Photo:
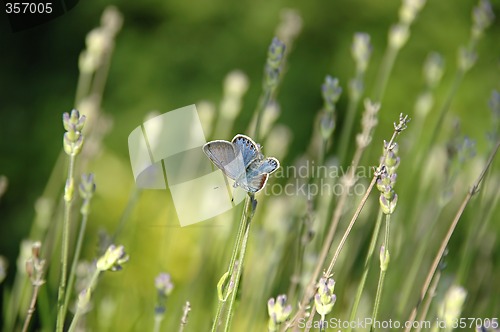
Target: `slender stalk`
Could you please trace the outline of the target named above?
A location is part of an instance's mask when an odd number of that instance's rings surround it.
[[[249,232],[252,218],[255,211],[255,207],[253,195],[249,197],[250,205],[250,210],[245,212],[247,214],[245,224],[245,230],[242,242],[241,247],[238,263],[236,270],[236,276],[234,282],[234,289],[231,296],[228,308],[228,312],[226,317],[226,321],[224,331],[227,332],[230,330],[231,323],[233,315],[233,308],[238,290],[240,278],[242,273],[244,260],[249,236]]]
[[[140,197],[142,190],[135,186],[131,192],[128,199],[127,204],[120,217],[118,224],[112,237],[112,242],[116,242],[118,237],[123,230],[133,211]]]
[[[27,332],[30,322],[35,311],[35,307],[38,295],[39,289],[41,285],[42,284],[35,283],[33,286],[33,293],[31,299],[29,308],[24,323],[22,330],[22,332]]]
[[[324,243],[321,255],[315,270],[311,279],[305,290],[302,300],[299,305],[299,309],[297,313],[287,326],[286,328],[294,325],[296,321],[304,315],[306,306],[310,301],[314,293],[316,280],[322,267],[327,254],[330,248],[334,233],[331,232],[332,228],[335,228],[338,220],[333,219],[328,236]],[[358,206],[345,233],[327,270],[324,275],[330,274],[343,246],[369,195],[379,176],[379,172],[382,168],[382,162],[380,162],[376,172],[366,192]],[[400,114],[399,123],[394,123],[394,131],[391,138],[387,144],[382,159],[384,161],[397,136],[404,130],[405,130],[410,119],[402,114]],[[351,169],[350,176],[346,178],[352,181],[347,181],[352,187],[354,180],[354,164],[359,161],[362,152],[368,144],[358,144],[358,148],[355,155]],[[369,142],[371,138],[370,133],[373,127],[366,125],[361,136],[363,138]],[[337,206],[333,217],[340,219],[341,210],[345,202],[341,200]],[[348,190],[344,190],[342,198],[345,199]],[[296,324],[295,326],[295,331],[299,330]],[[364,132],[366,128],[369,128],[368,132]],[[366,122],[374,121],[372,119]]]
[[[92,79],[92,73],[88,71],[80,71],[80,76],[79,74],[78,80],[75,99],[75,107],[79,107],[78,106],[82,99],[88,95],[91,87]]]
[[[191,302],[187,301],[183,309],[183,316],[182,316],[179,328],[179,332],[183,332],[185,327],[187,324],[188,320],[188,316],[191,309],[190,303]]]
[[[328,233],[323,245],[316,267],[304,292],[297,314],[293,317],[285,328],[286,329],[294,325],[296,321],[304,315],[307,305],[314,294],[316,279],[317,279],[325,261],[332,244],[334,235],[345,205],[347,198],[348,189],[354,185],[354,171],[359,163],[363,152],[367,145],[359,145],[355,153],[351,167],[349,171],[343,192],[335,209]],[[374,185],[378,176],[374,176],[371,183],[359,205],[348,228],[349,232],[362,209],[366,201],[368,196]],[[401,128],[395,130],[389,142],[388,146],[391,146],[397,136],[402,130]],[[337,258],[335,256],[330,265],[327,275],[331,272],[330,267],[332,268]],[[336,255],[337,257],[340,252],[338,248]],[[299,328],[295,325],[295,332]],[[344,242],[347,237],[344,233]],[[364,133],[367,137],[370,133]]]
[[[260,98],[258,106],[255,112],[257,115],[255,129],[254,134],[254,138],[255,140],[259,140],[260,136],[260,130],[262,118],[263,113],[266,108],[271,100],[272,93],[270,88],[265,88],[261,97]]]
[[[68,330],[68,332],[74,332],[76,328],[79,319],[82,315],[84,306],[78,304],[77,307],[75,314]],[[88,287],[86,291],[87,291],[90,295],[93,290],[94,289],[101,271],[98,269],[96,269],[93,274],[90,282]]]
[[[455,77],[451,87],[446,96],[445,102],[444,102],[439,111],[438,119],[432,131],[431,138],[425,146],[425,148],[421,154],[419,154],[418,162],[414,164],[417,168],[421,163],[423,158],[427,155],[431,148],[433,143],[435,143],[438,135],[441,131],[442,126],[446,115],[451,105],[451,103],[458,90],[458,88],[463,80],[465,73],[464,71],[459,69],[455,75]]]
[[[95,73],[92,86],[91,93],[98,98],[98,105],[101,102],[109,72],[110,65],[112,56],[114,49],[114,37],[108,41],[108,48],[103,52],[101,60],[101,65],[97,69]]]
[[[160,332],[161,324],[162,320],[163,322],[164,315],[155,315],[154,323],[153,332]]]
[[[380,303],[381,295],[384,283],[386,271],[384,270],[380,270],[379,278],[377,287],[377,291],[376,295],[374,308],[373,310],[371,320],[372,318],[372,322],[376,321],[378,315],[378,311]],[[370,331],[375,331],[373,324],[370,329]]]
[[[329,275],[331,273],[340,253],[343,248],[352,228],[358,217],[368,198],[368,197],[372,190],[378,178],[378,174],[375,174],[370,184],[358,206],[341,240],[331,261],[328,268],[325,273],[325,275]],[[395,130],[387,146],[387,147],[391,147],[400,131]],[[388,150],[386,149],[383,156],[382,160],[385,160],[385,156],[387,155]],[[378,169],[382,168],[382,163],[380,163]]]
[[[292,275],[291,280],[287,294],[287,298],[291,301],[294,301],[297,289],[300,282],[300,278],[302,274],[304,254],[305,252],[307,242],[306,238],[310,235],[305,234],[309,232],[309,226],[308,222],[310,222],[312,206],[312,202],[310,199],[308,202],[308,211],[305,218],[301,228],[300,235],[297,239],[297,243],[295,248],[297,248],[297,252],[294,264],[294,271]]]
[[[441,272],[438,272],[435,277],[430,288],[429,295],[424,303],[423,309],[421,314],[419,318],[419,322],[423,322],[425,319],[427,315],[431,303],[434,296],[441,277]],[[418,324],[418,326],[416,330],[417,332],[421,331],[423,324]]]
[[[403,286],[401,290],[401,298],[399,306],[399,313],[402,314],[402,311],[406,309],[411,292],[414,288],[415,283],[418,273],[421,269],[421,266],[426,250],[429,246],[430,236],[425,236],[418,242],[419,244],[415,255],[409,272],[405,276],[405,281]]]
[[[379,209],[377,220],[375,225],[367,255],[365,261],[363,274],[361,280],[359,284],[353,306],[351,312],[349,321],[354,321],[356,316],[359,305],[364,288],[372,260],[381,226],[382,222],[382,218],[383,214],[381,209]],[[352,327],[350,326],[347,331],[348,332],[352,331]]]
[[[378,73],[373,99],[376,102],[381,102],[384,95],[388,80],[393,67],[397,56],[400,49],[389,45],[389,47],[387,48],[382,61],[382,64]]]
[[[323,138],[321,142],[320,152],[319,155],[318,160],[318,164],[319,166],[323,166],[325,161],[328,148],[328,146],[329,140]],[[316,180],[319,181],[319,179]],[[316,197],[318,197],[317,195]]]
[[[356,111],[359,103],[360,97],[353,98],[355,97],[349,99],[349,102],[347,110],[347,116],[345,121],[342,127],[339,152],[338,154],[341,165],[345,165],[347,154],[347,149],[349,145],[350,139],[351,134],[354,123]],[[362,80],[362,74],[360,79]]]
[[[63,331],[65,315],[66,313],[64,304],[65,298],[68,258],[70,223],[70,218],[72,201],[71,197],[65,198],[62,239],[61,264],[61,276],[58,293],[58,311],[56,327],[56,332],[61,332]],[[75,161],[75,156],[70,154],[69,159],[67,183],[73,183],[73,176]]]
[[[376,182],[377,178],[378,177],[374,177],[371,182],[366,192],[358,206],[346,230],[343,235],[341,240],[329,265],[327,271],[326,269],[325,275],[329,275],[332,271],[335,264],[340,254],[341,250],[342,250],[349,235],[365,204]]]
[[[219,296],[216,313],[211,331],[216,332],[218,327],[221,316],[224,309],[225,303],[232,292],[237,292],[237,286],[234,271],[239,252],[241,259],[241,251],[243,251],[243,244],[245,244],[245,251],[246,249],[246,245],[244,236],[250,224],[250,222],[254,212],[253,202],[254,198],[249,195],[246,200],[244,209],[242,215],[231,257],[228,269],[219,282],[218,290]],[[230,281],[227,287],[223,290],[221,289],[228,277]],[[238,275],[239,268],[243,262],[239,259],[236,269]]]
[[[474,194],[476,194],[484,176],[489,168],[500,146],[500,141],[498,141],[481,173],[475,182],[469,190],[454,218],[444,239],[443,240],[438,252],[435,257],[423,286],[417,303],[413,309],[408,320],[409,323],[404,332],[409,332],[411,328],[411,324],[415,320],[417,313],[419,307],[427,293],[431,282],[450,239],[463,212]]]
[[[377,290],[374,307],[372,315],[372,321],[373,323],[377,320],[381,299],[387,268],[388,261],[384,262],[382,260],[386,260],[386,255],[389,255],[389,249],[390,227],[390,219],[391,215],[387,213],[386,218],[386,225],[384,243],[385,252],[381,258],[381,264],[379,279]],[[371,331],[374,331],[373,324],[371,327]]]
[[[491,214],[497,206],[498,200],[500,197],[500,192],[497,191],[492,200],[488,205],[485,201],[485,196],[487,191],[488,178],[491,173],[491,167],[485,176],[483,188],[480,192],[478,197],[481,214],[479,220],[483,221],[480,227],[474,227],[474,224],[470,225],[467,233],[467,238],[465,242],[465,245],[462,250],[462,258],[460,259],[460,263],[457,275],[457,280],[459,284],[464,284],[467,276],[467,271],[469,271],[471,263],[473,259],[474,248],[474,242],[481,238],[480,235],[487,227],[491,218]]]
[[[73,287],[76,275],[76,270],[80,256],[83,243],[84,233],[85,235],[86,226],[88,217],[87,213],[82,215],[82,220],[78,236],[75,250],[72,263],[68,281],[67,290],[65,297],[64,306],[64,310],[66,313],[68,306],[71,295],[71,291]]]
[[[335,233],[337,223],[333,223],[330,225],[336,227],[330,227],[329,232],[325,241],[317,264],[310,281],[306,288],[302,299],[299,306],[299,310],[292,320],[291,320],[286,329],[294,324],[295,321],[304,315],[307,305],[314,294],[315,286],[315,282],[318,277],[330,248],[333,241],[333,237]],[[348,229],[349,232],[362,209],[376,181],[376,177],[371,183],[369,188],[359,205],[349,225]],[[340,250],[348,235],[348,231],[346,231],[336,252],[334,257],[331,262],[329,268],[330,272],[325,272],[325,276],[331,272],[330,267],[332,268],[340,252]],[[336,209],[334,217],[334,221],[338,218],[339,221],[341,213],[339,209]],[[338,206],[345,204],[345,196],[343,195],[339,201]],[[314,307],[311,315],[314,315]],[[296,326],[295,331],[299,328]]]

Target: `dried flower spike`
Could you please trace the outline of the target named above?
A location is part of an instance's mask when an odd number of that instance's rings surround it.
[[[399,133],[400,133],[406,129],[407,129],[407,125],[411,120],[412,119],[407,116],[409,115],[403,115],[403,113],[400,113],[399,119],[399,123],[397,125],[394,121],[394,129]]]

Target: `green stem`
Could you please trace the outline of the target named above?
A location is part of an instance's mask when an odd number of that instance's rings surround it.
[[[254,134],[254,138],[257,142],[259,140],[260,130],[262,118],[263,113],[267,106],[271,100],[272,91],[268,88],[265,88],[261,97],[259,101],[258,107],[255,111],[257,115],[255,129]]]
[[[103,94],[109,71],[110,66],[111,58],[114,48],[113,42],[112,40],[108,51],[104,52],[101,65],[96,71],[93,82],[92,87],[92,95],[97,97],[98,99],[97,105],[99,105],[102,99]]]
[[[473,195],[477,193],[479,185],[480,185],[487,171],[490,167],[500,147],[500,141],[498,141],[481,173],[480,174],[469,190],[457,212],[444,238],[432,264],[420,293],[419,298],[410,315],[407,321],[409,326],[411,326],[416,317],[419,307],[426,295],[432,280],[435,274],[451,237],[466,207],[470,201]],[[409,332],[411,328],[407,327],[404,332]]]
[[[347,181],[346,187],[343,191],[339,201],[333,212],[329,212],[328,219],[331,213],[333,215],[326,239],[323,241],[323,245],[314,271],[309,282],[306,287],[301,301],[299,305],[299,310],[287,326],[295,326],[293,331],[298,331],[297,320],[303,318],[307,305],[314,295],[316,281],[322,269],[329,251],[333,242],[333,238],[335,234],[336,228],[340,220],[347,197],[347,193],[353,184],[353,181]],[[375,184],[378,177],[374,176],[369,186],[359,204],[345,232],[329,265],[328,269],[324,274],[328,276],[331,272],[353,226],[365,204]],[[354,177],[354,171],[358,165],[365,147],[358,146],[353,158],[349,175],[350,180]],[[391,146],[400,132],[395,130],[387,146]],[[387,151],[385,151],[383,157],[385,158]],[[382,165],[382,164],[379,165],[379,169]]]
[[[431,139],[429,140],[423,153],[421,156],[422,157],[426,156],[432,146],[435,142],[439,133],[441,132],[441,128],[443,124],[446,115],[451,105],[453,99],[457,92],[460,85],[463,80],[465,73],[463,70],[459,69],[456,73],[454,80],[450,89],[446,97],[445,101],[439,111],[438,119],[434,128],[431,135]],[[418,164],[417,162],[417,166],[420,165],[421,161],[420,159]]]
[[[341,165],[346,165],[347,159],[346,161],[347,155],[347,150],[349,146],[350,138],[355,118],[357,107],[358,107],[360,98],[356,97],[357,98],[352,97],[349,100],[347,111],[347,116],[342,128],[339,151],[338,155],[339,157],[339,161]],[[355,80],[363,81],[363,73],[357,74]]]
[[[377,290],[374,307],[372,315],[372,324],[375,323],[377,319],[378,315],[384,283],[386,274],[387,266],[381,267],[387,263],[381,262],[381,266]],[[389,255],[389,248],[390,226],[390,219],[391,215],[387,213],[386,218],[386,225],[384,243],[385,251],[385,255]],[[374,331],[373,324],[369,331]]]
[[[75,101],[75,107],[78,107],[81,101],[89,94],[92,81],[92,73],[88,72],[80,72],[80,74],[78,78]]]
[[[419,243],[417,251],[410,270],[406,276],[404,284],[401,290],[401,298],[398,313],[402,314],[406,309],[411,292],[414,288],[415,282],[419,271],[421,271],[421,265],[426,251],[425,249],[429,248],[429,242],[430,236],[425,236],[417,243]]]
[[[431,302],[435,295],[435,293],[441,277],[441,272],[438,272],[435,277],[431,286],[429,293],[430,296],[427,297],[425,302],[423,308],[422,312],[420,316],[419,322],[424,322],[425,320],[430,307]],[[418,324],[418,326],[416,330],[416,332],[420,332],[422,328],[423,324]]]
[[[65,192],[65,202],[63,224],[61,260],[61,276],[58,293],[58,311],[56,327],[56,332],[62,332],[63,330],[66,311],[64,305],[66,287],[69,241],[70,219],[72,200],[73,193],[70,193],[67,197]],[[67,183],[73,183],[73,176],[75,161],[75,156],[70,154],[68,169]],[[70,188],[69,190],[74,190],[74,188]]]
[[[164,317],[164,315],[162,314],[160,315],[155,315],[154,325],[153,332],[160,332],[161,322],[163,321]]]
[[[318,158],[318,166],[323,166],[325,161],[328,147],[328,139],[322,139],[321,142],[320,152]],[[318,181],[321,179],[318,177],[315,179]],[[315,198],[316,198],[320,195],[316,195]]]
[[[79,319],[83,313],[83,310],[84,306],[79,303],[78,305],[77,303],[77,308],[74,316],[70,326],[68,330],[68,332],[74,332],[76,328]],[[96,268],[89,283],[89,285],[86,290],[90,295],[93,290],[94,289],[100,273],[101,272],[100,270]]]
[[[399,48],[395,48],[389,45],[384,55],[380,69],[377,77],[375,90],[373,98],[374,102],[381,102],[384,95],[388,80],[395,62],[395,60],[399,52]]]
[[[64,303],[64,310],[66,313],[68,306],[72,290],[74,283],[76,274],[76,270],[80,256],[87,222],[88,217],[87,213],[82,215],[82,220],[79,232],[75,250],[71,268],[68,281],[67,290]]]
[[[303,240],[304,236],[308,236],[304,234],[308,231],[308,225],[302,224],[301,230],[297,239],[297,243],[295,248],[297,248],[297,252],[294,264],[294,271],[292,275],[289,287],[287,294],[287,298],[291,301],[295,300],[295,295],[300,282],[300,278],[302,274],[302,269],[305,250],[305,244]]]
[[[225,289],[221,291],[222,295],[222,298],[219,296],[217,308],[216,313],[212,327],[211,331],[213,332],[217,331],[220,319],[227,299],[231,292],[235,292],[237,290],[235,286],[231,287],[231,281],[235,282],[233,277],[234,275],[234,268],[239,251],[242,246],[243,236],[245,232],[246,227],[250,220],[247,220],[248,216],[250,216],[252,211],[252,197],[248,196],[246,200],[245,205],[239,226],[229,265],[227,272],[225,274],[229,279],[230,281],[228,285]],[[240,266],[242,262],[240,260],[238,266]]]
[[[356,316],[359,305],[366,281],[372,260],[381,226],[382,222],[382,218],[383,214],[381,209],[379,209],[377,219],[372,236],[368,252],[365,261],[363,274],[359,285],[357,291],[355,299],[350,315],[350,321],[354,321]],[[347,331],[348,332],[352,331],[352,327],[350,326]]]
[[[231,294],[230,302],[229,303],[224,332],[229,332],[233,315],[233,309],[236,297],[238,291],[239,283],[243,267],[244,260],[249,236],[249,232],[252,218],[255,212],[256,202],[254,199],[253,195],[249,197],[249,207],[245,212],[245,229],[240,251],[236,273],[236,276],[234,280],[234,288]]]
[[[499,190],[493,197],[492,201],[487,203],[485,195],[488,191],[487,187],[488,183],[487,180],[491,173],[491,168],[486,174],[484,179],[485,183],[482,187],[482,189],[479,194],[478,200],[479,202],[477,203],[480,207],[481,214],[478,219],[483,221],[479,227],[476,225],[470,225],[467,233],[467,237],[462,252],[462,258],[460,262],[456,279],[458,284],[465,284],[467,276],[467,272],[470,271],[470,265],[474,257],[475,248],[474,247],[474,241],[477,241],[482,238],[480,235],[487,227],[491,218],[491,212],[493,212],[497,206],[498,200],[500,196]]]
[[[116,244],[117,238],[119,236],[123,230],[133,211],[139,199],[140,195],[143,191],[134,185],[134,189],[131,192],[126,205],[125,209],[124,209],[114,233],[112,237],[112,242]]]

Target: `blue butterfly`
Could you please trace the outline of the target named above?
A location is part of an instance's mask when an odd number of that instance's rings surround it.
[[[260,150],[261,146],[245,135],[238,134],[230,142],[223,140],[217,140],[206,143],[203,147],[203,151],[212,162],[228,177],[235,181],[234,186],[239,186],[246,191],[250,193],[257,193],[264,187],[267,182],[269,175],[275,171],[280,167],[279,161],[273,157],[264,158]]]

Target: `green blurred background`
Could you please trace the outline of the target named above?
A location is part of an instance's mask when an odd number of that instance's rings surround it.
[[[118,35],[102,103],[103,111],[112,118],[112,129],[105,137],[98,157],[83,171],[96,173],[97,193],[93,205],[83,255],[90,260],[95,254],[99,228],[114,233],[134,185],[128,158],[127,137],[132,130],[142,123],[147,113],[154,110],[162,113],[204,100],[220,103],[224,76],[233,69],[240,69],[249,76],[250,86],[233,133],[245,132],[258,101],[267,49],[280,19],[280,12],[285,8],[295,8],[303,18],[303,28],[289,56],[287,70],[277,99],[281,107],[279,122],[291,128],[293,139],[283,165],[291,164],[307,147],[313,131],[313,122],[322,105],[320,88],[326,74],[338,77],[345,91],[338,105],[338,123],[341,127],[347,103],[347,81],[355,74],[350,48],[354,32],[367,32],[371,36],[373,52],[366,78],[366,95],[370,96],[376,83],[375,79],[386,44],[388,28],[396,22],[400,1],[345,0],[329,1],[264,1],[260,0],[224,1],[97,1],[82,1],[64,16],[29,30],[12,33],[4,16],[0,23],[1,59],[0,96],[0,174],[6,175],[9,181],[8,190],[0,202],[0,253],[10,261],[8,277],[2,288],[13,281],[20,241],[27,238],[35,213],[35,202],[42,193],[61,148],[63,130],[60,115],[73,109],[78,75],[78,58],[85,45],[85,35],[99,24],[100,15],[107,5],[114,4],[124,16],[123,28]],[[216,283],[224,270],[232,244],[232,238],[214,238],[226,242],[214,244],[214,257],[208,257],[199,249],[211,243],[201,226],[185,229],[175,228],[175,215],[168,192],[143,192],[120,237],[131,255],[131,261],[122,273],[103,277],[103,287],[107,287],[95,312],[106,312],[103,308],[108,301],[115,311],[112,326],[136,330],[151,323],[155,294],[153,278],[160,270],[171,273],[177,289],[169,300],[165,331],[176,328],[183,301],[190,300],[193,306],[192,331],[205,330],[213,313]],[[471,22],[471,11],[477,1],[429,0],[412,27],[409,42],[401,51],[390,78],[373,144],[364,161],[367,166],[375,164],[380,153],[381,140],[390,136],[392,123],[400,112],[412,114],[414,101],[423,85],[422,66],[430,50],[440,52],[446,60],[445,74],[437,92],[436,105],[441,106],[456,69],[457,48],[468,41]],[[487,102],[492,90],[500,88],[500,25],[498,19],[487,31],[478,48],[479,58],[476,65],[467,75],[452,105],[437,145],[443,147],[451,132],[454,119],[460,119],[462,133],[477,141],[478,155],[483,157],[489,149],[485,135],[489,129],[490,117]],[[256,324],[265,323],[265,300],[287,290],[288,276],[284,274],[275,280],[270,293],[266,293]],[[411,190],[399,198],[411,206]],[[235,318],[245,322],[253,319],[240,312]],[[497,242],[493,256],[498,265],[500,259]],[[500,2],[492,1],[495,12],[500,12]],[[431,113],[427,121],[433,123],[438,115]],[[99,313],[93,313],[92,320],[101,320]],[[460,236],[451,240],[459,247]],[[228,232],[229,226],[223,225],[220,232]],[[57,282],[57,273],[48,276]],[[56,291],[50,283],[47,290]],[[363,251],[357,259],[362,263]],[[259,246],[257,233],[254,245]],[[496,286],[499,278],[490,281]],[[244,292],[243,299],[252,295]]]

